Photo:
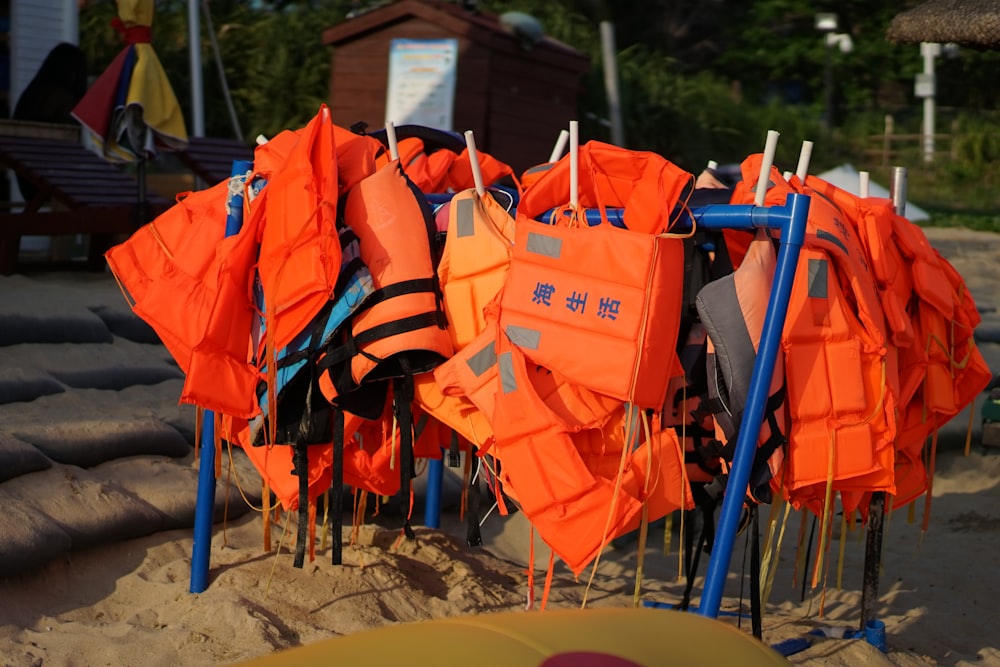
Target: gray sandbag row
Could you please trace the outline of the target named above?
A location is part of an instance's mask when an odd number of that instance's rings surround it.
[[[181,380],[168,380],[157,384],[132,386],[116,391],[96,389],[78,389],[40,397],[32,401],[0,404],[0,431],[36,448],[54,462],[85,467],[128,456],[151,455],[182,457],[189,453],[194,443],[195,411],[192,406],[181,406],[176,403],[181,387]]]
[[[183,459],[156,457],[139,457],[118,460],[89,469],[57,464],[45,470],[23,475],[0,484],[0,503],[6,509],[0,516],[0,577],[11,577],[39,568],[57,558],[64,557],[72,551],[147,535],[158,531],[193,527],[197,493],[197,471],[190,456]],[[228,456],[223,476],[217,482],[213,520],[235,519],[249,511],[248,501],[259,507],[261,481],[241,451],[233,459],[239,476],[227,476]],[[233,478],[239,478],[242,491],[232,482]]]
[[[162,345],[137,343],[115,336],[107,343],[22,343],[0,347],[0,404],[31,401],[39,397],[63,392],[69,389],[103,389],[116,390],[135,385],[152,385],[171,379],[181,379],[184,375]]]
[[[71,274],[45,274],[28,278],[22,275],[0,276],[0,346],[28,343],[108,343],[115,336],[143,343],[158,343],[159,339],[150,327],[133,313],[125,297],[111,275],[75,273]]]

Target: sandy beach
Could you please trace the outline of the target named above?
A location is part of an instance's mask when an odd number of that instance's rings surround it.
[[[177,405],[182,375],[161,345],[131,313],[110,275],[43,274],[0,278],[0,503],[0,665],[228,665],[288,648],[395,623],[525,609],[529,528],[520,513],[502,517],[493,512],[483,524],[484,547],[468,548],[458,514],[457,483],[447,485],[441,530],[418,527],[415,541],[399,540],[400,528],[392,513],[371,518],[353,536],[346,513],[344,565],[332,566],[327,543],[318,543],[316,560],[294,569],[283,516],[274,522],[272,552],[263,549],[259,477],[238,450],[218,481],[208,590],[189,593],[197,470],[193,451],[195,410]],[[801,517],[791,514],[763,619],[765,644],[809,637],[812,646],[789,657],[792,663],[807,665],[1000,665],[994,593],[1000,586],[993,555],[1000,542],[1000,452],[978,445],[981,396],[973,407],[958,415],[941,433],[929,530],[921,531],[925,500],[888,516],[876,616],[886,624],[887,654],[862,641],[814,635],[810,631],[858,626],[865,544],[862,530],[835,531],[823,583],[811,589],[795,566]],[[995,291],[1000,282],[1000,236],[963,230],[928,229],[928,238],[965,278],[985,318],[976,336],[991,369],[1000,370],[1000,326]],[[578,581],[558,562],[548,608],[596,607],[625,607],[633,605],[638,547],[624,539],[605,549],[588,593],[589,568]],[[674,605],[683,594],[674,524],[667,555],[662,521],[649,531],[639,600]],[[745,541],[738,537],[720,621],[749,631],[748,588],[740,576]],[[548,554],[537,544],[535,566],[537,608]],[[972,450],[965,455],[965,430],[973,424]],[[704,582],[694,582],[694,603]]]

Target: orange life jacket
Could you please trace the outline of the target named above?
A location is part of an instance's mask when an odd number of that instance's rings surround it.
[[[455,350],[461,350],[485,328],[484,307],[496,298],[506,280],[514,238],[514,221],[505,209],[489,194],[480,197],[471,189],[455,194],[450,203],[448,227],[443,253],[437,270],[442,292],[449,330]]]
[[[739,268],[729,275],[706,285],[698,294],[697,305],[701,321],[708,331],[707,370],[709,409],[714,413],[718,441],[725,444],[719,452],[727,461],[731,459],[743,418],[743,414],[750,388],[750,382],[771,291],[776,261],[773,243],[769,235],[761,230],[751,244]],[[770,503],[781,481],[781,468],[784,457],[785,434],[789,430],[785,415],[784,356],[779,350],[769,388],[769,394],[749,483],[749,495],[758,502]]]
[[[861,199],[816,177],[809,177],[806,182],[812,189],[835,202],[855,223],[870,262],[894,344],[899,348],[899,425],[896,441],[896,493],[892,506],[901,507],[926,491],[928,485],[924,448],[928,437],[936,428],[949,420],[989,382],[991,375],[976,347],[971,333],[980,319],[959,275],[930,245],[921,229],[902,216],[895,213],[889,200],[873,198]]]
[[[490,450],[500,462],[500,480],[541,536],[577,575],[609,540],[635,527],[647,495],[657,496],[650,504],[658,513],[672,511],[687,502],[680,484],[681,464],[676,438],[672,440],[670,451],[663,451],[654,443],[655,451],[623,456],[624,438],[614,432],[621,429],[624,408],[619,401],[562,381],[557,374],[544,372],[532,379],[526,357],[502,332],[498,344],[499,388],[496,394],[496,409],[494,418],[495,446]],[[649,455],[649,477],[656,480],[652,485],[645,483]],[[547,398],[543,398],[538,389],[548,383]],[[623,466],[622,479],[618,482],[619,466]]]
[[[679,238],[633,232],[608,225],[573,227],[543,224],[521,216],[519,209],[513,258],[501,302],[500,324],[507,336],[536,363],[558,372],[573,382],[645,408],[662,408],[669,379],[682,373],[675,351],[678,332],[683,274],[683,244]]]
[[[684,264],[682,239],[660,234],[670,227],[675,206],[694,177],[655,154],[631,151],[592,141],[580,149],[579,205],[604,210],[609,206],[622,206],[626,230],[604,223],[591,227],[572,218],[568,227],[558,214],[551,226],[534,219],[554,207],[565,209],[569,180],[567,157],[560,161],[527,190],[519,203],[513,257],[501,303],[500,325],[508,337],[534,362],[561,374],[570,381],[646,408],[662,409],[669,379],[682,373],[675,351],[680,318]]]
[[[359,235],[362,261],[368,266],[375,290],[345,326],[343,339],[333,342],[318,362],[320,391],[336,408],[371,419],[383,417],[390,383],[401,434],[399,467],[400,487],[399,497],[405,532],[410,538],[410,482],[414,473],[412,415],[415,375],[428,372],[453,354],[453,346],[446,327],[441,295],[433,262],[432,245],[437,231],[424,195],[415,189],[396,160],[357,184],[348,194],[344,208],[345,222]],[[340,449],[343,435],[334,427],[334,456]]]
[[[331,297],[340,272],[341,258],[339,235],[335,225],[339,189],[336,154],[335,131],[327,108],[323,106],[318,114],[301,130],[282,133],[256,150],[263,161],[274,151],[286,155],[280,166],[270,173],[262,172],[255,162],[255,173],[267,179],[265,222],[262,231],[258,267],[268,322],[268,335],[274,350],[281,349],[306,327]]]
[[[381,413],[381,401],[365,396],[359,401],[345,400],[345,395],[355,391],[364,383],[430,371],[454,352],[442,308],[440,291],[432,262],[431,245],[434,234],[432,221],[422,194],[414,190],[398,163],[393,162],[358,184],[348,195],[345,206],[345,220],[360,238],[361,258],[370,269],[375,291],[352,317],[342,344],[332,346],[320,363],[321,373],[320,386],[325,396],[333,403],[368,418],[377,418]],[[379,393],[384,397],[384,385]]]
[[[801,251],[782,336],[790,421],[784,487],[791,501],[799,507],[803,502],[819,512],[829,491],[894,491],[893,477],[898,377],[895,348],[888,343],[888,333],[868,260],[849,220],[830,200],[820,196],[812,196],[805,241]],[[743,180],[734,190],[732,203],[752,204],[762,155],[751,156],[742,164]],[[781,205],[793,188],[772,168],[765,205]]]
[[[578,159],[579,206],[583,208],[622,208],[624,226],[631,231],[658,234],[668,231],[676,219],[675,208],[693,185],[694,176],[678,167],[656,153],[630,150],[591,140],[579,148]],[[550,210],[565,206],[568,202],[570,181],[570,156],[566,155],[550,167],[543,170],[530,188],[526,188],[518,204],[518,219],[535,219]]]
[[[247,285],[257,256],[262,216],[248,215],[238,233],[225,238],[227,180],[210,188],[180,196],[177,203],[150,223],[137,230],[127,241],[108,250],[106,259],[136,313],[154,329],[186,376],[180,402],[198,405],[222,413],[248,418],[258,412],[253,389],[259,376],[248,360],[248,336],[255,314]]]

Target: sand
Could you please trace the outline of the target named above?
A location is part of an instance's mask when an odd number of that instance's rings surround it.
[[[200,594],[189,593],[192,549],[191,521],[196,485],[192,410],[176,404],[181,382],[165,351],[133,323],[110,278],[65,275],[0,278],[0,317],[26,325],[19,335],[6,326],[0,356],[0,497],[4,509],[0,567],[0,665],[228,665],[279,650],[394,623],[526,609],[528,527],[521,515],[489,515],[483,526],[485,547],[467,547],[451,488],[440,531],[419,527],[414,541],[399,540],[399,526],[391,512],[369,519],[352,540],[349,526],[343,566],[331,565],[328,545],[318,544],[317,559],[294,569],[288,536],[278,551],[285,520],[274,523],[272,551],[263,548],[257,477],[238,452],[234,471],[219,481],[216,523],[211,546],[209,586]],[[888,652],[884,655],[862,640],[826,638],[807,633],[826,628],[856,628],[860,615],[864,538],[859,529],[844,537],[843,577],[838,586],[839,530],[835,530],[824,585],[804,588],[795,564],[800,515],[790,517],[764,619],[765,643],[809,637],[813,645],[789,658],[803,665],[1000,665],[1000,641],[994,627],[1000,619],[993,598],[1000,585],[994,554],[1000,543],[1000,453],[978,446],[978,417],[970,454],[963,453],[968,410],[942,432],[929,530],[921,531],[925,501],[919,500],[912,523],[906,510],[893,512],[887,525],[876,617],[886,623]],[[929,236],[966,278],[986,318],[978,336],[992,368],[1000,369],[993,289],[1000,282],[997,237],[963,230],[929,230]],[[588,593],[589,569],[578,582],[558,563],[548,608],[578,608],[585,594],[591,607],[632,606],[638,546],[625,539],[605,551]],[[666,556],[663,523],[649,531],[640,600],[676,604],[685,589],[678,572],[676,524]],[[722,611],[739,612],[744,539],[738,537]],[[536,559],[536,611],[547,559],[541,544]],[[54,341],[32,333],[57,319],[65,325]],[[749,630],[749,619],[726,613],[719,621]],[[704,582],[694,584],[695,603]]]

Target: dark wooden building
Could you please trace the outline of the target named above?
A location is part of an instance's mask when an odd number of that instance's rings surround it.
[[[392,39],[457,39],[458,55],[452,129],[458,132],[473,129],[478,148],[511,165],[518,172],[547,160],[561,130],[577,117],[577,103],[581,88],[581,76],[590,66],[589,57],[547,36],[533,41],[514,35],[500,21],[497,15],[483,11],[468,11],[462,4],[437,0],[397,0],[328,28],[323,34],[324,43],[333,47],[329,102],[334,122],[346,128],[362,120],[373,130],[384,127],[391,43]]]

